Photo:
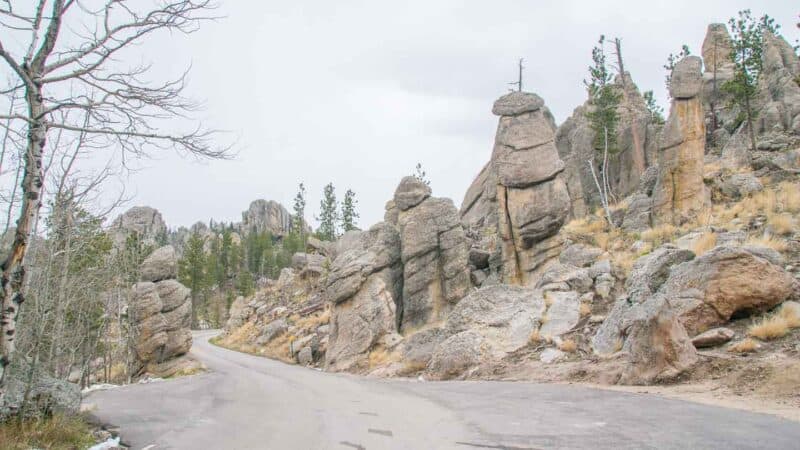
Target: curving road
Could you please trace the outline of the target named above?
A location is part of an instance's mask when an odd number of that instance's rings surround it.
[[[129,386],[90,394],[86,401],[95,404],[94,414],[101,420],[121,427],[124,440],[136,449],[311,449],[373,450],[380,449],[511,449],[688,449],[724,448],[728,449],[799,448],[800,424],[775,417],[643,395],[570,386],[513,382],[423,382],[396,380],[367,379],[348,375],[324,373],[220,348],[207,343],[216,331],[196,332],[192,354],[206,364],[210,371],[199,375],[156,383]]]

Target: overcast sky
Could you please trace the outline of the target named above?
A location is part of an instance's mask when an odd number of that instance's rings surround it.
[[[201,220],[237,220],[251,201],[258,198],[279,200],[289,209],[300,180],[309,188],[307,219],[317,212],[323,185],[333,181],[340,198],[348,187],[357,193],[362,228],[383,219],[383,207],[402,176],[410,174],[418,161],[424,165],[436,196],[451,197],[458,208],[469,184],[490,156],[497,119],[490,112],[493,101],[508,91],[507,83],[516,79],[516,60],[525,57],[525,89],[540,94],[561,124],[585,98],[583,85],[591,49],[600,34],[622,38],[626,65],[641,90],[653,89],[666,107],[663,62],[685,42],[698,55],[708,22],[724,21],[749,6],[757,16],[765,12],[776,18],[792,43],[798,36],[796,3],[785,0],[762,1],[555,1],[302,1],[282,2],[221,0],[221,12],[226,18],[188,37],[157,35],[142,51],[165,74],[178,73],[191,63],[191,95],[206,102],[203,120],[213,127],[230,130],[237,141],[238,157],[232,161],[199,162],[166,155],[147,162],[125,181],[133,204],[158,207],[171,228]]]

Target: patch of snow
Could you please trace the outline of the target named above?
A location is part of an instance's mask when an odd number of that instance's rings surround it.
[[[89,448],[88,450],[108,450],[118,448],[120,443],[120,436],[115,438],[109,438],[105,441],[97,444]]]
[[[91,392],[111,389],[119,387],[118,385],[103,383],[99,383],[101,384],[94,384],[87,387],[82,390],[82,394],[87,394]]]

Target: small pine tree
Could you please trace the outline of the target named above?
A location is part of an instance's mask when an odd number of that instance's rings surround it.
[[[664,124],[663,108],[657,104],[654,96],[654,92],[652,90],[648,91],[645,91],[643,95],[646,105],[651,117],[652,122],[659,124]]]
[[[772,18],[766,15],[757,20],[753,18],[749,9],[738,12],[738,18],[731,18],[728,23],[731,29],[732,47],[731,57],[734,62],[734,76],[722,85],[721,90],[730,95],[733,103],[742,109],[738,122],[742,123],[746,121],[752,150],[756,151],[756,143],[754,126],[755,112],[752,105],[757,91],[757,86],[762,67],[763,42],[765,33],[769,32],[774,34],[778,33],[779,27]]]
[[[417,163],[415,167],[415,172],[413,175],[415,178],[421,181],[428,186],[430,186],[430,182],[428,179],[421,163]]]
[[[320,239],[331,241],[337,238],[338,209],[338,203],[336,197],[334,185],[330,183],[325,186],[322,199],[320,202],[320,213],[317,219],[320,223],[317,233]]]
[[[342,230],[345,232],[356,229],[355,222],[359,215],[356,210],[357,201],[355,198],[355,193],[350,189],[348,189],[345,194],[342,204],[341,211],[341,216]]]
[[[675,54],[670,53],[667,59],[667,63],[663,66],[667,73],[665,79],[665,83],[668,93],[670,89],[672,72],[679,61],[687,56],[691,55],[691,51],[688,45],[684,44],[679,52]]]
[[[601,35],[598,41],[598,45],[592,49],[592,55],[593,65],[588,68],[590,76],[589,80],[583,80],[589,93],[590,111],[586,114],[594,134],[594,148],[599,151],[607,151],[614,153],[617,147],[617,125],[619,121],[619,115],[617,111],[622,96],[611,83],[613,75],[606,65],[606,58],[604,46],[605,42],[605,36]]]
[[[190,289],[191,302],[192,306],[192,323],[195,327],[197,323],[197,314],[201,301],[207,279],[205,272],[206,268],[206,257],[204,249],[205,240],[199,233],[193,232],[190,236],[184,248],[183,257],[179,260],[178,267],[178,280]]]
[[[305,200],[306,190],[304,185],[301,181],[298,188],[298,191],[294,199],[294,203],[293,208],[294,212],[292,228],[294,232],[302,236],[305,232],[304,228],[305,220],[304,218],[305,214],[306,198]]]

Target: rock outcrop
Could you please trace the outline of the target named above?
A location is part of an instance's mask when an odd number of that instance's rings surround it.
[[[129,309],[134,331],[134,349],[137,360],[137,374],[147,373],[157,376],[168,376],[192,366],[194,362],[182,357],[188,352],[192,345],[191,326],[191,309],[190,290],[174,279],[177,272],[177,261],[174,250],[170,245],[155,250],[141,265],[142,281],[133,285]]]
[[[706,137],[704,114],[700,94],[702,86],[702,60],[695,56],[689,56],[678,62],[673,70],[670,86],[670,92],[673,98],[669,117],[664,127],[659,146],[659,171],[653,199],[653,219],[656,224],[669,223],[679,225],[695,217],[705,204],[706,194],[703,178],[703,167]]]
[[[156,246],[167,241],[167,227],[159,211],[153,208],[146,206],[136,206],[131,208],[116,218],[112,223],[108,231],[116,248],[124,248],[130,235],[135,235],[142,245]]]
[[[249,206],[248,210],[242,213],[241,232],[246,234],[254,231],[258,233],[265,232],[269,232],[277,236],[286,234],[291,231],[292,225],[292,216],[281,203],[259,199],[252,202]]]
[[[492,112],[500,117],[493,153],[490,161],[469,188],[461,209],[462,218],[467,226],[478,235],[494,237],[484,245],[493,255],[494,269],[505,283],[527,285],[559,254],[562,242],[557,234],[569,215],[570,202],[566,184],[561,174],[564,168],[555,145],[555,125],[551,114],[540,97],[532,93],[514,92],[496,100]]]
[[[419,179],[410,176],[403,178],[394,195],[394,205],[398,210],[396,223],[400,238],[403,269],[403,294],[398,313],[400,330],[421,326],[427,323],[444,319],[454,304],[464,297],[471,286],[468,265],[468,248],[465,233],[452,200],[430,197],[430,188]]]
[[[363,369],[367,367],[369,353],[377,344],[385,344],[384,337],[395,334],[398,325],[397,306],[402,300],[402,275],[400,235],[392,224],[378,223],[366,231],[354,233],[349,240],[350,245],[342,249],[332,262],[325,295],[333,304],[331,317],[329,343],[325,358],[325,370],[338,371]]]
[[[647,108],[646,102],[628,73],[626,73],[625,84],[620,76],[614,80],[614,85],[622,100],[617,112],[620,117],[617,136],[618,150],[609,155],[608,178],[611,191],[619,198],[624,198],[635,191],[646,168],[656,164],[658,137],[662,126],[655,122]],[[556,140],[559,155],[565,164],[564,176],[571,201],[571,216],[579,218],[584,216],[600,206],[600,198],[587,161],[596,159],[599,153],[594,147],[595,134],[586,115],[593,108],[588,102],[575,109],[572,115],[557,129]]]

